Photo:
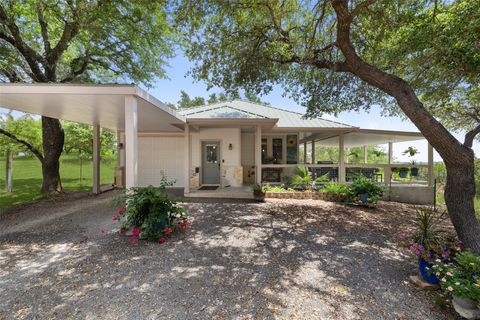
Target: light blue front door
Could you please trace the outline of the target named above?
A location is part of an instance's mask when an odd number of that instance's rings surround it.
[[[220,146],[219,142],[202,142],[202,184],[220,184]]]

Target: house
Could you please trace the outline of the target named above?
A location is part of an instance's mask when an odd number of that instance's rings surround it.
[[[12,84],[1,84],[0,89],[0,106],[27,112],[84,123],[93,124],[96,133],[101,127],[118,132],[119,143],[119,169],[118,184],[128,187],[158,184],[163,174],[176,181],[174,187],[183,189],[185,196],[200,197],[250,197],[252,184],[261,182],[278,183],[290,175],[297,166],[306,165],[315,175],[327,173],[330,178],[342,183],[348,182],[349,173],[360,172],[369,174],[389,186],[389,197],[403,201],[417,203],[432,203],[434,194],[433,149],[429,145],[428,164],[419,164],[415,166],[427,170],[424,183],[406,184],[391,181],[392,168],[411,167],[411,164],[392,164],[392,149],[394,143],[424,139],[421,133],[364,129],[320,118],[306,119],[301,114],[266,105],[240,100],[229,101],[178,111],[170,109],[145,91],[133,85]],[[350,164],[345,162],[345,149],[363,146],[385,144],[389,146],[387,163],[381,164],[360,163]],[[316,158],[315,151],[317,146],[336,147],[339,151],[339,160],[335,161]],[[98,192],[99,152],[99,142],[93,141],[96,153],[94,174]]]

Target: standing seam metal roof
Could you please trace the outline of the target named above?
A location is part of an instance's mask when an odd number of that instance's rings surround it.
[[[306,119],[299,113],[257,103],[237,99],[232,101],[222,102],[204,106],[181,110],[179,113],[187,119],[253,119],[257,118],[278,119],[277,127],[293,128],[295,127],[314,128],[354,128],[353,126],[320,118]]]

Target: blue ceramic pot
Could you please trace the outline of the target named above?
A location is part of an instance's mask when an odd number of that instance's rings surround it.
[[[434,265],[421,258],[419,260],[419,270],[422,277],[426,282],[433,284],[438,284],[441,282],[440,281],[434,273],[430,274],[428,272],[426,268],[431,269]]]
[[[362,202],[364,204],[368,203],[367,202],[368,197],[368,193],[362,193],[364,194],[359,194],[359,198],[360,202]]]

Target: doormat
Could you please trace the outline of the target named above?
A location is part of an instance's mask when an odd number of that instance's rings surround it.
[[[199,190],[214,190],[218,189],[218,186],[203,186],[198,189]]]

